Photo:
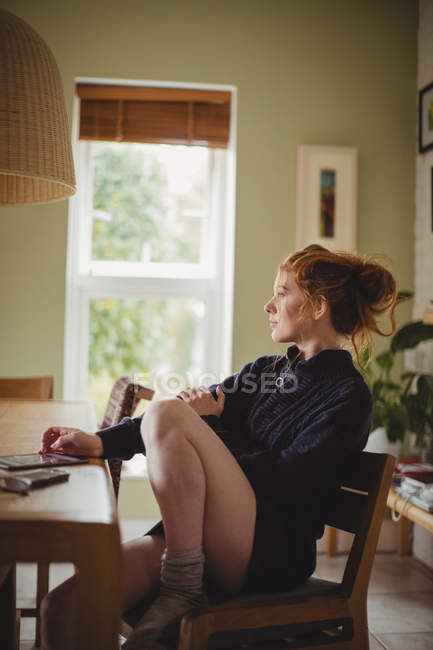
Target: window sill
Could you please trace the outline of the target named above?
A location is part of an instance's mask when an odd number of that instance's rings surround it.
[[[130,481],[137,480],[148,480],[147,461],[146,457],[141,454],[138,454],[131,459],[122,463],[121,480],[126,480]]]

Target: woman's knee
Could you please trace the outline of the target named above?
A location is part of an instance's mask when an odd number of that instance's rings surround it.
[[[168,435],[172,434],[178,423],[180,414],[189,408],[183,401],[177,398],[171,398],[166,400],[162,400],[151,403],[142,419],[141,428],[141,433],[145,446],[162,442]]]

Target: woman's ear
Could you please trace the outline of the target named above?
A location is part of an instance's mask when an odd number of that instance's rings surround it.
[[[328,303],[326,299],[322,294],[316,298],[313,308],[313,312],[312,315],[315,320],[319,320],[322,317],[327,313],[329,308]]]

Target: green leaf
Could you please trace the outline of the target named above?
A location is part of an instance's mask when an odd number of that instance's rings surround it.
[[[381,380],[376,380],[373,384],[372,389],[373,401],[377,401],[381,395],[383,388],[383,384],[385,383]]]
[[[409,299],[413,297],[414,293],[413,291],[407,290],[400,290],[397,295],[397,301]]]
[[[407,371],[403,373],[402,372],[401,379],[411,378],[415,377],[417,373],[412,371]]]
[[[394,442],[398,440],[403,441],[406,431],[409,429],[410,423],[407,411],[404,405],[400,403],[397,403],[388,408],[388,422],[387,431],[388,437],[391,442]]]
[[[427,420],[423,402],[420,398],[419,394],[409,394],[404,398],[404,402],[409,418],[409,429],[420,436],[424,435],[425,429],[425,425]]]
[[[393,354],[399,351],[416,347],[421,342],[433,339],[433,325],[426,325],[420,320],[408,324],[399,329],[394,336],[391,342],[391,350]]]
[[[433,405],[433,375],[429,374],[423,374],[419,376],[417,383],[417,392],[423,405],[425,410],[430,410]]]
[[[385,381],[381,383],[383,383],[383,387],[389,390],[400,390],[401,388],[400,384],[396,384],[395,382],[389,381]]]
[[[387,411],[384,402],[378,400],[374,402],[372,422],[372,428],[373,430],[378,427],[383,426],[386,428],[386,415]]]
[[[370,377],[372,373],[371,366],[369,362],[370,360],[369,353],[367,347],[359,354],[359,364],[357,364],[360,371],[366,380]]]
[[[392,354],[388,350],[378,355],[375,359],[376,363],[378,364],[380,368],[384,370],[387,376],[393,367],[394,363],[394,359]]]
[[[366,349],[363,349],[360,355],[360,360],[362,365],[365,366],[369,360],[370,358],[369,352],[368,348],[364,348]]]
[[[412,385],[414,379],[417,375],[417,372],[408,371],[404,372],[401,376],[402,381],[403,381],[407,380],[405,385],[403,389],[403,395],[406,395],[409,391]]]

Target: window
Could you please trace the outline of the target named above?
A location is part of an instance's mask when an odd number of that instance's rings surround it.
[[[96,404],[100,422],[113,382],[125,373],[154,388],[159,396],[176,394],[182,386],[215,381],[230,373],[231,361],[234,207],[234,89],[169,87],[145,84],[126,85],[111,81],[98,84],[91,80],[78,80],[75,125],[76,134],[75,153],[78,193],[70,202],[66,321],[64,394],[67,399],[92,399]]]

